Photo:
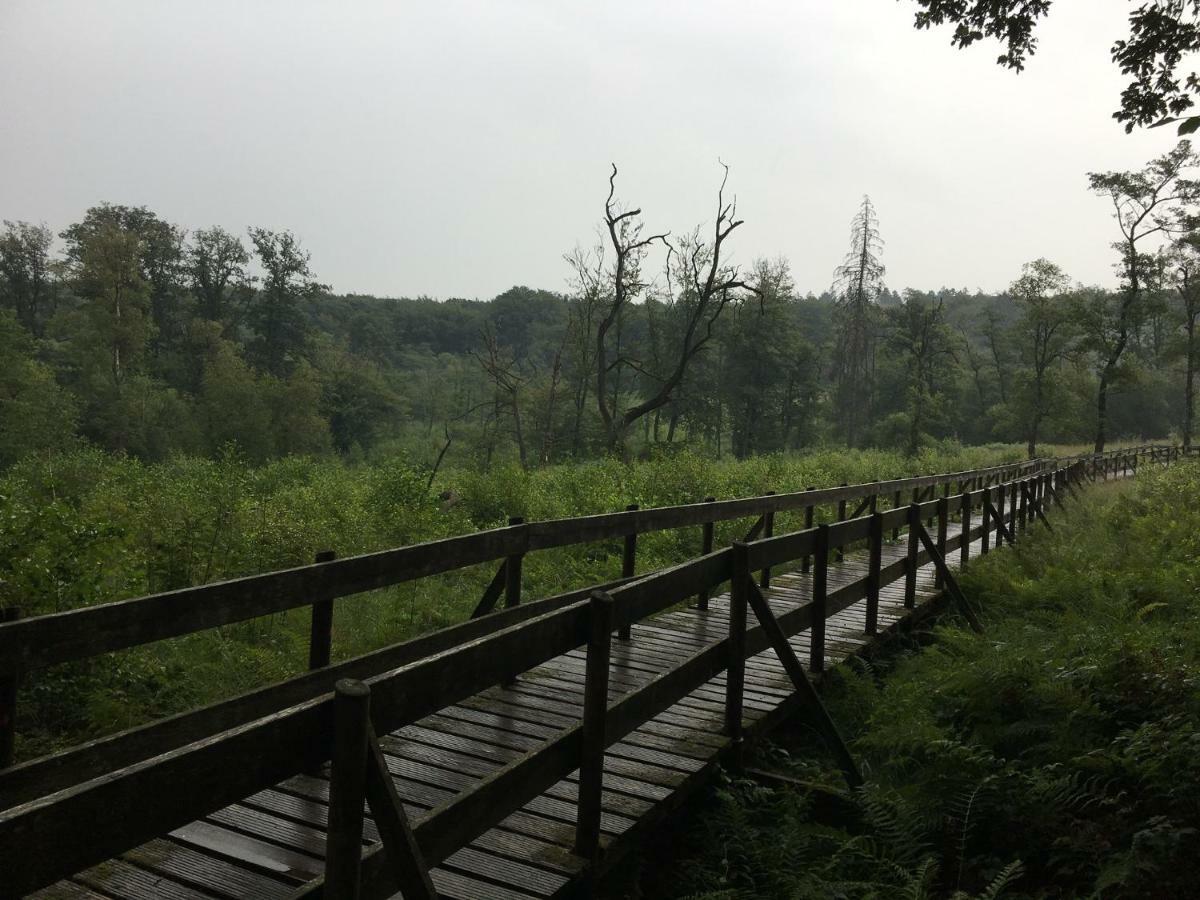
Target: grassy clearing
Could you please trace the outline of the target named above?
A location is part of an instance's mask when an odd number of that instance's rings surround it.
[[[1023,547],[976,560],[962,585],[984,614],[988,634],[979,637],[948,620],[884,659],[839,667],[823,688],[827,703],[862,763],[870,784],[832,817],[817,804],[823,793],[773,788],[734,778],[726,781],[675,852],[675,861],[613,888],[613,897],[721,898],[1050,897],[1154,898],[1195,896],[1194,863],[1200,848],[1200,467],[1190,463],[1127,484],[1095,489],[1047,534],[1042,530]],[[799,731],[759,754],[758,764],[841,793],[840,779],[821,746]]]

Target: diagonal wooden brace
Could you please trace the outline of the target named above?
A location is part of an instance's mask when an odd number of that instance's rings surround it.
[[[384,848],[384,855],[396,884],[405,900],[437,900],[438,895],[433,885],[421,851],[416,841],[372,726],[368,735],[368,748],[366,797]]]
[[[766,525],[766,515],[760,517],[743,538],[743,542],[748,543],[754,541],[759,537]]]
[[[1000,536],[1006,539],[1009,544],[1013,543],[1014,539],[1013,533],[996,508],[990,496],[985,495],[985,508],[987,514],[996,525]]]
[[[942,575],[945,589],[951,594],[973,631],[977,633],[983,633],[984,629],[978,618],[970,607],[956,580],[952,574],[924,526],[919,522],[912,526],[918,529],[920,540],[938,572]]]
[[[1049,531],[1053,532],[1054,531],[1053,527],[1045,515],[1040,505],[1041,504],[1033,506],[1033,509],[1036,515],[1046,527]]]
[[[469,618],[475,619],[492,612],[506,586],[507,576],[507,561],[501,563],[501,565]]]
[[[758,585],[750,581],[748,600],[758,620],[789,677],[814,716],[817,727],[842,769],[848,785],[852,788],[860,787],[863,783],[862,776],[847,746],[809,679]]]

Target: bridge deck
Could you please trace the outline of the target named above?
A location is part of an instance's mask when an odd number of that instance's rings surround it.
[[[282,898],[322,872],[329,782],[325,771],[290,779],[31,896],[46,898]],[[414,820],[581,718],[586,649],[580,648],[525,673],[510,687],[495,687],[386,736],[381,741],[397,788]],[[723,734],[724,675],[717,677],[611,747],[606,754],[602,822],[605,867],[637,843],[636,835],[651,827],[697,788],[730,746]],[[431,873],[440,895],[457,900],[524,900],[568,895],[592,876],[573,852],[577,772],[448,858]],[[612,643],[612,698],[641,685],[728,632],[728,594],[712,598],[709,610],[679,609],[633,626],[631,640]],[[770,649],[747,661],[745,711],[747,737],[761,736],[797,704],[790,682]],[[866,645],[864,600],[828,619],[826,645],[830,666]],[[778,614],[809,599],[810,575],[775,573],[767,596]],[[882,586],[878,630],[890,628],[905,616],[902,580]],[[849,552],[842,563],[829,562],[829,590],[866,575],[865,556]],[[917,607],[936,596],[932,564],[919,570]],[[808,663],[808,632],[804,630],[790,639],[802,661]],[[905,555],[904,540],[884,545],[884,565]],[[371,820],[364,831],[367,844],[379,840]]]

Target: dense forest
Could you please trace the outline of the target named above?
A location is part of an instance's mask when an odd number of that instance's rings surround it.
[[[102,204],[57,234],[45,225],[6,221],[0,243],[0,465],[82,442],[154,462],[176,454],[216,457],[232,448],[250,463],[296,454],[385,459],[400,455],[433,477],[440,466],[487,468],[502,460],[528,467],[613,453],[627,457],[686,446],[708,455],[738,457],[824,445],[895,447],[912,453],[937,440],[1022,442],[1033,456],[1040,441],[1104,443],[1112,437],[1190,435],[1200,236],[1189,210],[1198,188],[1187,176],[1198,161],[1186,141],[1140,172],[1091,174],[1091,189],[1113,201],[1117,290],[1081,285],[1047,258],[1030,261],[1002,293],[886,288],[880,220],[866,197],[852,222],[847,255],[823,293],[800,295],[786,259],[760,259],[741,269],[728,261],[740,220],[721,183],[714,222],[677,237],[643,230],[642,212],[619,203],[614,166],[597,242],[564,257],[565,292],[516,286],[487,301],[336,295],[321,283],[309,254],[291,232],[250,227],[245,239],[217,227],[188,230],[146,208]]]

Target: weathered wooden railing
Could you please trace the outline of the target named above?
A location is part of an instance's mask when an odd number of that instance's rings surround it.
[[[587,859],[597,855],[603,749],[727,669],[727,726],[732,739],[740,736],[742,672],[746,658],[773,646],[802,695],[815,698],[785,636],[810,628],[810,672],[825,668],[825,620],[866,597],[868,634],[876,630],[880,586],[903,579],[905,606],[914,607],[917,568],[932,560],[949,592],[962,601],[945,560],[956,548],[965,564],[971,542],[1012,541],[1077,482],[1136,470],[1139,460],[1166,462],[1178,455],[1173,448],[1150,447],[938,476],[538,523],[520,523],[480,534],[0,625],[0,670],[52,664],[302,605],[317,608],[337,597],[503,557],[504,584],[512,586],[523,554],[535,549],[617,537],[626,538],[621,580],[600,591],[585,589],[521,605],[517,596],[500,611],[248,694],[0,772],[0,897],[19,896],[333,759],[327,876],[338,885],[328,896],[351,896],[360,879],[364,896],[427,896],[428,868],[579,768],[577,852]],[[375,735],[395,730],[585,644],[588,657],[583,720],[410,825],[381,766]],[[730,634],[645,685],[608,704],[608,651],[613,632],[683,602],[708,596],[727,581],[731,584]],[[707,552],[690,562],[642,577],[633,575],[637,533],[701,524]],[[807,564],[813,572],[811,601],[775,617],[760,593],[773,568]],[[859,497],[858,515],[788,534],[770,535],[773,513],[812,507]],[[826,574],[831,555],[864,541],[868,549],[868,575],[830,591]],[[758,514],[762,523],[749,540],[711,552],[711,523]],[[370,805],[383,841],[363,853],[360,838],[364,796]],[[908,528],[907,556],[883,566],[884,535]],[[877,497],[906,495],[916,493],[913,503],[878,511]],[[830,722],[827,736],[849,771],[854,767]],[[937,487],[957,481],[958,493],[934,499]],[[300,890],[302,896],[322,896],[323,879]],[[960,532],[948,537],[946,523],[955,515],[963,520]],[[752,608],[759,625],[748,629],[745,609]]]
[[[529,552],[614,539],[623,539],[622,578],[632,577],[636,569],[637,534],[699,526],[703,535],[703,552],[711,551],[714,523],[758,516],[747,537],[752,540],[778,512],[804,509],[806,525],[812,525],[814,508],[838,503],[843,519],[847,497],[873,502],[880,494],[911,492],[915,498],[932,496],[938,485],[995,483],[1049,466],[1047,459],[969,471],[783,494],[639,510],[529,523],[514,517],[506,527],[338,560],[324,553],[311,565],[26,619],[6,622],[17,610],[6,610],[0,617],[0,771],[12,764],[12,733],[15,726],[15,687],[22,672],[90,657],[307,606],[312,610],[309,655],[310,670],[324,670],[330,661],[334,602],[365,592],[500,560],[501,564],[472,615],[473,620],[491,615],[502,595],[506,611],[522,606],[522,561]],[[185,716],[168,719],[161,744],[147,745],[149,751],[211,731],[212,719]],[[433,653],[443,640],[466,640],[500,626],[496,621],[477,629],[449,629],[422,648]],[[239,699],[223,709],[253,712],[276,707],[286,697],[267,694],[266,706]],[[325,676],[317,681],[329,690],[334,681]],[[552,600],[579,599],[575,591]],[[125,757],[107,763],[133,761]],[[62,760],[69,769],[77,764]]]

